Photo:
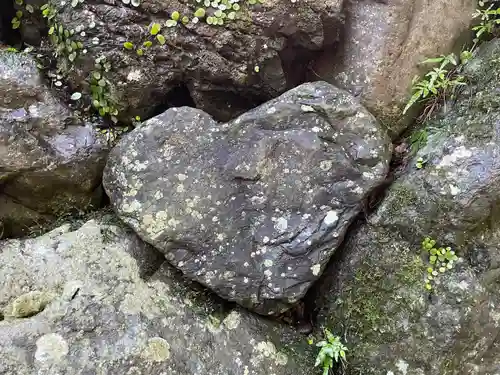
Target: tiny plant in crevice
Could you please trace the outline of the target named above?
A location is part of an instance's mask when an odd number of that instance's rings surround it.
[[[439,276],[449,270],[453,269],[454,265],[460,259],[451,247],[438,247],[436,241],[430,237],[426,237],[421,244],[423,249],[428,257],[428,261],[427,274],[425,280],[425,289],[429,291],[433,290],[436,284],[439,284]]]
[[[415,165],[417,169],[422,169],[424,166],[426,162],[426,160],[425,160],[421,157],[420,156],[417,160]]]
[[[428,133],[426,129],[422,129],[412,133],[409,140],[410,142],[411,154],[413,155],[415,154],[422,148],[427,144],[428,137]]]
[[[123,44],[123,47],[128,50],[134,50],[138,56],[143,56],[149,48],[153,46],[154,42],[155,42],[162,46],[166,43],[166,39],[163,34],[160,33],[162,27],[159,23],[153,22],[148,28],[148,39],[143,41],[141,45],[136,47],[133,43],[128,41]]]
[[[111,63],[107,61],[106,56],[99,56],[95,61],[94,69],[90,74],[89,80],[92,98],[92,105],[98,112],[100,116],[104,117],[109,115],[114,124],[118,122],[117,118],[118,110],[111,94],[110,89],[110,83],[106,77],[106,73],[111,70]]]
[[[455,68],[458,64],[457,57],[453,54],[448,54],[450,55],[427,59],[422,62],[424,64],[440,64],[426,74],[423,78],[415,77],[412,82],[412,88],[413,94],[403,111],[403,114],[407,112],[409,108],[419,101],[425,100],[436,99],[447,94],[448,91],[460,85],[465,85],[464,77],[456,74]]]
[[[319,367],[323,370],[322,375],[328,375],[329,371],[333,368],[334,363],[340,363],[345,366],[347,348],[342,342],[339,336],[333,335],[329,330],[325,328],[324,331],[326,340],[320,341],[315,345],[321,348],[316,358],[315,367]]]

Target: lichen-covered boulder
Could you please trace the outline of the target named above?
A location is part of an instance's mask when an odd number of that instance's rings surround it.
[[[167,264],[163,256],[144,243],[113,216],[100,214],[81,226],[66,224],[41,237],[24,240],[12,240],[0,242],[0,341],[0,373],[8,375],[21,374],[58,374],[63,375],[90,374],[155,375],[171,374],[216,375],[236,374],[263,375],[273,374],[278,375],[312,374],[312,362],[314,357],[305,341],[288,328],[272,322],[262,320],[246,311],[222,306],[200,289],[194,289]]]
[[[465,37],[470,35],[469,27],[477,4],[476,0],[439,0],[419,2],[414,0],[370,0],[366,1],[346,1],[346,25],[341,43],[326,47],[314,63],[311,78],[325,80],[347,90],[360,98],[363,105],[385,125],[393,137],[399,135],[414,118],[412,111],[402,117],[402,111],[410,96],[411,82],[415,75],[423,73],[429,66],[418,66],[424,59],[450,53],[457,45],[462,48]]]
[[[105,82],[104,91],[98,101],[98,106],[110,109],[121,121],[128,121],[138,115],[145,119],[168,105],[167,94],[180,86],[187,88],[196,106],[220,120],[227,120],[267,100],[275,97],[304,80],[306,68],[314,53],[320,50],[325,42],[337,41],[343,24],[342,11],[343,0],[292,3],[288,0],[259,1],[221,0],[212,1],[208,6],[204,2],[168,0],[128,1],[60,1],[50,0],[45,10],[53,43],[52,50],[58,51],[57,60],[63,71],[67,72],[69,82],[90,95],[93,73],[97,71]],[[96,68],[96,60],[103,55],[110,65],[108,69]],[[179,20],[174,27],[172,17]],[[106,105],[99,104],[105,98]]]
[[[24,54],[0,50],[0,237],[25,234],[30,226],[42,224],[59,216],[72,212],[98,206],[101,200],[102,190],[100,186],[101,176],[109,147],[104,139],[100,139],[92,125],[75,120],[68,109],[59,103],[42,81],[35,62],[32,58]]]
[[[319,322],[339,332],[346,330],[351,347],[348,374],[395,374],[420,375],[497,374],[500,370],[500,294],[499,289],[500,235],[498,203],[500,199],[500,157],[498,93],[500,89],[500,69],[498,63],[500,40],[495,40],[481,47],[476,58],[466,65],[464,73],[469,84],[446,113],[426,124],[428,143],[415,155],[425,160],[423,169],[417,169],[413,164],[389,189],[386,197],[367,223],[354,233],[345,245],[343,254],[325,273],[326,277],[317,286],[320,307]],[[422,250],[422,243],[428,237],[435,241],[434,250]]]
[[[319,276],[330,257],[341,242],[350,223],[362,209],[365,199],[386,177],[390,155],[390,141],[378,123],[350,94],[324,82],[316,82],[302,85],[228,123],[220,124],[200,110],[185,107],[171,109],[149,120],[123,138],[110,154],[102,181],[115,210],[141,237],[164,253],[169,261],[189,277],[207,286],[226,299],[237,302],[262,314],[279,314],[298,301]]]

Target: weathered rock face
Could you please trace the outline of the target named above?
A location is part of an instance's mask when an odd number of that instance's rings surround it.
[[[334,47],[325,49],[321,57],[316,60],[313,67],[314,75],[310,78],[325,80],[345,89],[362,99],[362,104],[382,122],[390,131],[392,136],[397,136],[413,118],[413,113],[402,117],[402,111],[408,100],[413,76],[423,73],[417,65],[426,58],[433,57],[449,53],[457,42],[468,30],[476,5],[476,0],[444,0],[426,1],[404,0],[364,0],[346,1],[346,24],[342,38],[342,42]]]
[[[165,25],[174,11],[191,19],[196,9],[203,5],[197,3],[159,0],[141,2],[138,7],[118,1],[114,2],[101,0],[89,2],[85,1],[72,8],[71,2],[50,1],[53,17],[50,22],[63,30],[76,31],[72,36],[58,38],[59,44],[67,40],[84,44],[77,52],[74,62],[68,60],[69,53],[63,52],[57,59],[69,74],[69,81],[76,87],[88,87],[91,74],[95,67],[95,59],[104,55],[112,68],[103,75],[108,84],[104,90],[118,111],[118,118],[126,122],[138,114],[144,119],[154,113],[156,107],[162,106],[167,93],[179,85],[186,85],[198,108],[206,111],[220,120],[227,120],[269,99],[274,98],[305,78],[306,67],[315,52],[321,49],[324,43],[336,41],[342,25],[341,11],[343,0],[332,0],[325,2],[302,2],[292,3],[288,0],[268,1],[254,5],[241,1],[234,20],[229,20],[229,10],[222,26],[208,25],[205,21],[182,23],[170,28]],[[162,46],[147,28],[154,22],[162,26],[160,33],[166,38]],[[208,6],[205,16],[211,16],[215,9]],[[126,41],[135,44],[131,50],[124,48]],[[152,42],[152,47],[143,46],[146,41]],[[140,57],[136,51],[139,47],[143,53]]]
[[[102,193],[100,181],[108,149],[106,142],[98,139],[95,131],[90,124],[82,124],[71,118],[69,110],[59,104],[42,82],[35,62],[27,55],[0,50],[0,231],[4,236],[21,235],[33,224],[41,224],[53,217],[99,205]]]
[[[428,160],[423,169],[410,168],[389,190],[381,205],[366,225],[353,234],[345,246],[344,256],[324,274],[332,275],[317,287],[323,299],[320,322],[342,331],[339,321],[345,323],[353,349],[350,353],[350,373],[427,375],[450,374],[497,374],[500,370],[500,294],[499,290],[500,230],[498,223],[498,202],[500,198],[500,158],[498,93],[500,89],[500,70],[497,61],[500,50],[500,41],[496,40],[482,46],[477,57],[466,66],[465,74],[470,83],[449,112],[427,124],[429,142],[416,156]],[[462,260],[452,269],[440,269],[443,265],[432,266],[429,254],[421,251],[421,242],[427,236],[434,238],[439,246],[450,246]],[[433,291],[430,295],[424,288],[429,266],[438,272],[431,281]]]
[[[217,309],[207,296],[187,286],[164,260],[163,256],[145,244],[111,217],[103,216],[89,221],[75,231],[67,224],[37,239],[4,241],[0,243],[0,309],[5,319],[0,321],[0,373],[8,375],[19,374],[136,374],[160,375],[165,374],[221,375],[225,374],[280,375],[311,374],[313,354],[298,344],[299,338],[285,327],[262,320],[241,309],[225,310]]]
[[[218,124],[204,112],[187,107],[170,109],[161,115],[149,120],[123,138],[110,154],[104,174],[103,184],[115,210],[142,238],[166,254],[167,259],[189,277],[204,284],[226,299],[237,302],[262,314],[278,314],[298,301],[319,276],[330,257],[342,240],[349,225],[362,208],[364,200],[385,178],[390,157],[390,142],[376,120],[349,94],[326,83],[317,82],[302,85],[226,124]]]

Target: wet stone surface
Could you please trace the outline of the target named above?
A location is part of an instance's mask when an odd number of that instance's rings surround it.
[[[363,201],[385,178],[390,157],[390,142],[376,120],[350,94],[323,82],[302,85],[228,123],[220,124],[202,111],[186,107],[171,109],[147,122],[124,137],[111,154],[104,173],[104,186],[117,213],[146,241],[164,253],[167,259],[188,277],[205,285],[221,296],[263,314],[279,314],[297,302],[320,275],[331,256],[342,241],[348,226],[363,207]]]

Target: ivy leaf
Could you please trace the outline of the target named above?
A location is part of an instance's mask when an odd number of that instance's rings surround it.
[[[161,28],[161,25],[158,23],[153,23],[153,24],[150,31],[151,35],[155,36],[156,35],[160,32]]]
[[[133,49],[134,47],[133,43],[129,42],[125,42],[124,44],[124,48],[128,49],[129,50]]]
[[[164,45],[166,41],[164,36],[162,34],[158,34],[156,37],[158,41],[161,45]]]

